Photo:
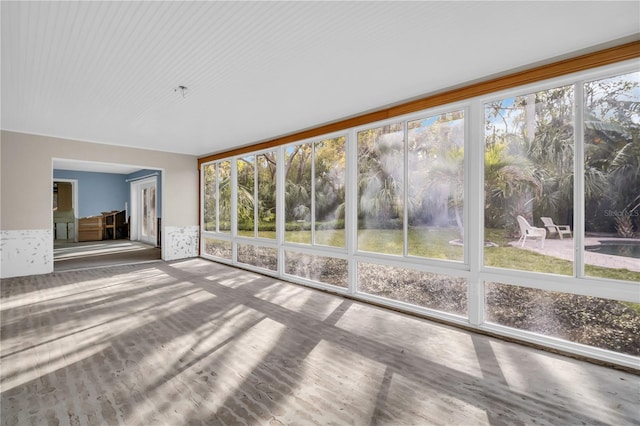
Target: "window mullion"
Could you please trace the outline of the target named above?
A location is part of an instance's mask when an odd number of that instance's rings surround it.
[[[311,165],[310,178],[311,182],[310,189],[310,193],[311,201],[310,205],[311,213],[310,211],[311,225],[311,245],[316,245],[315,220],[315,197],[315,165],[316,143],[311,141]]]
[[[359,194],[358,181],[358,151],[356,131],[351,128],[346,137],[345,156],[346,176],[345,199],[345,230],[346,248],[348,256],[348,260],[349,294],[355,294],[357,289],[357,262],[355,258],[357,250],[358,226],[358,198]]]
[[[237,158],[230,159],[230,173],[231,177],[230,182],[231,187],[230,220],[230,236],[234,239],[232,259],[233,263],[237,265],[237,242],[236,240],[238,235],[237,228],[238,223],[237,218],[238,209],[237,208],[237,202],[238,192],[237,187],[238,183],[237,164]]]
[[[286,160],[284,146],[278,146],[276,153],[276,241],[278,249],[278,275],[282,276],[285,270],[284,265],[285,260],[283,244],[284,243],[285,225],[285,170],[284,168]]]
[[[259,168],[258,161],[258,155],[255,155],[253,160],[254,166],[254,225],[254,238],[258,237],[258,227],[259,225],[258,220],[259,216],[258,211],[258,202],[259,204],[258,195],[258,166]]]
[[[408,149],[408,122],[406,121],[402,123],[403,127],[403,257],[408,257],[408,215],[409,177],[408,156],[409,158]]]
[[[468,312],[469,320],[472,325],[481,325],[484,321],[484,283],[480,276],[483,263],[484,249],[484,188],[484,114],[483,104],[477,100],[470,105],[468,119],[465,117],[465,129],[469,131],[465,136],[465,183],[464,187],[465,193],[464,203],[466,211],[470,210],[466,206],[473,206],[478,212],[472,220],[466,213],[464,248],[465,252],[465,260],[469,265],[470,273],[468,281]]]
[[[584,250],[585,210],[585,202],[584,189],[585,187],[584,146],[584,86],[583,82],[579,82],[574,85],[574,175],[573,181],[574,189],[574,224],[573,228],[574,256],[574,276],[580,277],[584,277],[585,273],[584,268]]]
[[[216,214],[215,227],[215,231],[219,233],[220,232],[219,225],[220,218],[219,201],[219,187],[220,183],[219,176],[219,163],[215,163],[214,173],[215,177],[214,176],[215,182],[215,191],[214,195],[215,201],[215,210]]]

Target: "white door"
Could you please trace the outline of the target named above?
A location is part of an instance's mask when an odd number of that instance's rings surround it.
[[[132,201],[132,226],[131,239],[153,244],[155,246],[157,242],[157,223],[156,190],[156,178],[146,180],[132,183],[131,187]]]

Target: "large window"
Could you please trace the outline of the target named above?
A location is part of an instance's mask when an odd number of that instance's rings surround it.
[[[404,255],[404,236],[403,232],[404,212],[404,128],[403,123],[395,123],[387,125],[360,131],[357,136],[358,154],[358,250],[397,255]]]
[[[211,163],[203,166],[203,183],[204,187],[203,196],[203,231],[230,233],[231,225],[231,165],[230,161],[220,161],[222,162]]]
[[[640,282],[640,241],[637,237],[640,233],[640,71],[618,76],[590,81],[584,84],[584,133],[585,239],[584,243],[585,271],[587,275],[606,278],[625,270],[635,270],[634,279]]]
[[[464,152],[465,135],[464,111],[460,110],[408,122],[408,174],[407,197],[407,236],[408,255],[464,261],[463,245],[464,233]]]
[[[640,72],[627,64],[560,77],[459,102],[350,128],[340,133],[292,142],[253,153],[248,152],[202,164],[202,256],[285,279],[437,318],[627,365],[637,364],[640,298]]]
[[[219,232],[229,233],[231,230],[231,213],[232,191],[231,168],[231,161],[223,161],[217,164],[217,182],[218,208],[218,228]]]
[[[395,255],[403,255],[464,261],[464,149],[465,139],[464,110],[459,110],[438,115],[422,117],[404,122],[361,130],[357,134],[358,158],[358,249],[362,251]]]
[[[276,174],[277,158],[275,152],[267,152],[256,156],[257,193],[256,193],[257,232],[257,236],[261,238],[276,239],[276,207],[277,203],[276,192]]]
[[[285,237],[286,242],[322,245],[338,247],[345,247],[344,215],[345,211],[345,182],[346,176],[345,137],[338,137],[291,146],[285,148],[285,212],[286,216]]]
[[[275,239],[276,233],[276,199],[275,194],[276,178],[276,152],[268,152],[257,155],[244,156],[237,159],[237,227],[239,236]]]
[[[499,99],[485,104],[484,198],[485,208],[485,238],[488,242],[484,259],[486,265],[507,268],[567,275],[573,275],[573,240],[570,235],[573,228],[574,135],[573,117],[574,111],[574,99],[573,86],[568,85],[528,94]],[[558,232],[560,228],[546,227],[546,221],[562,227],[562,233]]]
[[[492,282],[487,282],[485,287],[486,301],[486,320],[520,330],[527,330],[538,334],[556,337],[578,343],[590,345],[640,357],[640,310],[637,305],[608,299],[541,290]]]

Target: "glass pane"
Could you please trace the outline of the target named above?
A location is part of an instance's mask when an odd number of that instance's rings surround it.
[[[584,125],[585,139],[585,271],[586,275],[607,278],[623,279],[640,282],[640,176],[640,71],[624,75],[590,82],[584,84],[585,96]]]
[[[142,202],[142,207],[143,211],[142,218],[141,234],[144,238],[149,236],[148,232],[149,226],[149,211],[148,192],[148,188],[142,188],[141,194]]]
[[[311,194],[312,144],[303,144],[285,148],[285,219],[286,223],[285,232],[285,240],[291,242],[311,244]]]
[[[485,287],[486,309],[486,321],[502,325],[610,350],[636,356],[640,355],[640,304],[629,303],[606,299],[514,286],[505,284],[486,282]]]
[[[255,156],[248,156],[237,160],[237,224],[239,236],[245,236],[254,237],[255,194],[254,181],[254,164]]]
[[[308,279],[315,281],[334,285],[345,288],[348,288],[348,261],[343,259],[334,258],[287,251],[285,254],[286,258],[285,271],[288,274]]]
[[[277,249],[273,248],[251,245],[253,244],[238,244],[238,251],[237,258],[238,262],[274,271],[277,271]]]
[[[219,222],[218,226],[219,232],[229,233],[231,229],[231,165],[230,161],[221,161],[218,166],[218,182],[219,204]]]
[[[427,308],[467,316],[467,283],[465,278],[448,276],[385,265],[366,263],[360,262],[358,266],[358,276],[357,281],[358,291]]]
[[[217,189],[216,180],[216,164],[208,164],[203,167],[204,193],[203,213],[204,219],[204,230],[215,232],[216,230],[216,187]]]
[[[404,172],[404,135],[402,122],[358,132],[357,140],[358,146],[358,250],[400,255],[404,252],[403,242],[404,200],[403,180]]]
[[[263,238],[276,239],[276,234],[276,159],[276,152],[269,152],[257,156],[257,161],[256,166],[258,170],[258,236]]]
[[[315,180],[315,244],[340,247],[345,247],[345,232],[344,228],[346,163],[345,152],[345,137],[340,137],[315,143],[315,168],[314,172]]]
[[[204,243],[205,241],[204,250],[204,254],[221,258],[229,260],[232,260],[232,243],[228,241],[204,237]]]
[[[408,123],[408,242],[408,255],[464,261],[463,243],[464,229],[463,221],[464,191],[464,111],[456,111],[413,121]]]
[[[149,231],[149,235],[155,238],[157,234],[156,229],[156,223],[157,219],[156,210],[156,187],[152,185],[149,189],[149,227],[150,225]]]
[[[574,145],[573,115],[574,105],[573,86],[565,86],[534,93],[500,100],[485,104],[485,171],[484,175],[485,201],[485,242],[484,261],[485,265],[514,269],[572,275],[574,251],[572,238]]]

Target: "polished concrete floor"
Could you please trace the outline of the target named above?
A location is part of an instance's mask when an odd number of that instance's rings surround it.
[[[419,319],[200,259],[120,266],[1,280],[1,417],[3,425],[55,424],[65,425],[104,424],[152,425],[210,424],[243,425],[515,425],[640,424],[640,377],[626,373]]]

